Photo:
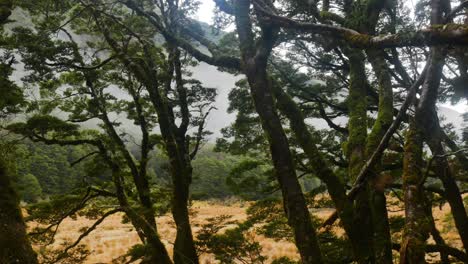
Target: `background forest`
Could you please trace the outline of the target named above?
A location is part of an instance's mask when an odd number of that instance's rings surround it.
[[[97,257],[108,251],[106,263],[155,263],[159,264],[230,263],[314,264],[329,263],[468,263],[468,116],[452,109],[466,110],[468,91],[468,1],[450,0],[216,0],[213,13],[200,11],[201,2],[185,0],[0,0],[0,125],[0,263],[100,263]],[[122,252],[112,251],[102,237],[119,229],[128,237]],[[210,24],[196,20],[200,14],[214,16]]]

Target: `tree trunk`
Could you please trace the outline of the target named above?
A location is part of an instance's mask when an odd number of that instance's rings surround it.
[[[189,219],[188,208],[189,187],[191,182],[192,172],[188,150],[184,141],[186,139],[182,136],[177,141],[176,128],[175,124],[171,122],[170,118],[168,105],[160,93],[157,85],[153,85],[154,88],[148,90],[159,119],[159,123],[165,146],[170,162],[170,167],[173,186],[172,205],[172,213],[177,227],[176,240],[175,240],[173,257],[176,264],[189,264],[198,263],[198,258],[196,251]]]
[[[349,161],[348,174],[351,180],[355,181],[365,163],[366,157],[367,117],[367,81],[364,66],[365,55],[360,51],[347,49],[345,53],[349,59],[350,71],[350,79],[349,94],[347,100],[350,118],[348,125],[349,135],[346,150],[346,155]],[[354,203],[355,213],[354,220],[358,225],[360,235],[365,244],[361,245],[362,252],[360,252],[361,259],[360,263],[374,263],[375,259],[373,235],[374,230],[371,216],[370,197],[370,189],[368,184],[365,184],[361,191],[357,194]]]
[[[388,66],[384,58],[384,52],[380,50],[367,50],[367,56],[370,63],[377,78],[379,95],[378,116],[367,139],[366,152],[366,157],[370,157],[379,144],[386,132],[391,126],[393,119],[393,96],[391,79]],[[381,184],[379,176],[382,171],[381,165],[381,154],[374,167],[369,170],[372,174],[370,178],[370,199],[371,217],[373,222],[374,232],[374,246],[376,262],[384,264],[392,264],[392,246],[388,214],[386,206],[385,186],[377,187]]]
[[[164,245],[160,239],[157,233],[155,228],[146,220],[144,216],[142,217],[136,212],[133,210],[128,202],[123,185],[121,172],[118,166],[114,164],[109,164],[112,169],[112,176],[115,188],[116,188],[116,193],[119,204],[124,210],[126,214],[138,232],[143,234],[145,238],[145,241],[151,249],[149,253],[145,258],[142,263],[149,264],[173,264],[166,249]]]
[[[250,0],[239,0],[234,2],[234,8],[235,20],[240,42],[240,48],[242,60],[242,70],[248,81],[256,110],[259,116],[268,141],[276,176],[282,192],[283,204],[288,223],[293,230],[296,245],[301,256],[302,263],[307,264],[323,263],[321,251],[302,190],[297,177],[293,159],[289,147],[289,143],[274,105],[272,86],[266,70],[269,56],[276,39],[277,31],[267,25],[262,25],[262,37],[255,43],[250,16]]]
[[[305,153],[314,172],[326,185],[329,193],[334,203],[342,224],[350,241],[354,256],[359,263],[367,263],[367,253],[368,248],[367,241],[361,234],[360,229],[355,222],[355,212],[353,207],[353,203],[346,194],[345,186],[329,167],[316,145],[306,125],[301,111],[291,97],[284,92],[280,87],[273,85],[273,87],[279,110],[289,119],[291,128],[299,144]]]
[[[4,160],[0,158],[0,263],[4,263],[6,264],[13,263],[24,264],[22,263],[34,264],[38,263],[36,254],[33,250],[27,236],[26,229],[21,210],[19,206],[19,200],[15,191],[12,186],[11,181],[8,174],[8,170]]]
[[[251,89],[251,93],[254,99],[256,110],[262,121],[262,125],[267,135],[269,143],[276,175],[281,188],[285,210],[288,221],[294,232],[295,241],[304,264],[313,263],[322,263],[321,252],[319,246],[306,203],[301,187],[298,181],[294,165],[287,138],[282,127],[281,122],[276,112],[273,108],[274,103],[271,91],[271,87],[267,77],[265,69],[260,69],[256,67],[249,67],[246,71]]]
[[[414,264],[425,263],[425,249],[426,241],[429,235],[430,229],[430,220],[427,215],[423,188],[423,177],[421,169],[422,163],[422,149],[423,145],[422,132],[417,126],[415,121],[411,120],[409,129],[406,136],[403,170],[403,185],[405,208],[405,228],[403,233],[402,244],[400,251],[400,264]]]
[[[444,63],[444,51],[439,48],[433,48],[431,52],[431,65],[428,71],[428,76],[423,87],[421,98],[416,115],[419,126],[423,128],[425,139],[430,148],[432,153],[435,157],[435,172],[437,176],[443,183],[446,198],[450,206],[454,221],[465,249],[468,250],[468,216],[465,209],[460,191],[451,171],[446,157],[436,157],[446,154],[441,142],[445,139],[440,126],[435,107]]]
[[[463,198],[460,192],[460,190],[452,174],[450,167],[446,158],[435,158],[435,172],[437,177],[441,180],[444,187],[445,193],[445,197],[450,206],[452,215],[454,219],[455,225],[459,233],[461,240],[466,251],[468,251],[468,216],[463,202]],[[444,155],[445,152],[440,142],[434,142],[431,140],[429,144],[431,151],[434,155]]]
[[[172,147],[173,149],[168,148],[168,152],[171,159],[172,180],[174,185],[173,192],[172,212],[177,228],[176,238],[174,246],[174,260],[175,264],[198,264],[199,262],[193,238],[189,215],[188,205],[189,195],[189,189],[192,179],[192,173],[193,169],[191,163],[190,151],[188,146],[190,143],[186,138],[187,130],[190,123],[190,113],[188,101],[187,91],[184,85],[182,70],[182,64],[180,58],[180,52],[177,47],[171,44],[169,48],[170,52],[170,59],[173,63],[173,69],[175,73],[176,88],[179,97],[181,113],[181,123],[178,129],[172,132],[176,141],[176,145]]]
[[[198,258],[195,247],[190,223],[188,206],[189,188],[192,175],[192,168],[189,163],[181,164],[185,162],[179,162],[178,165],[174,164],[172,166],[173,191],[172,212],[177,229],[176,237],[174,245],[174,251],[173,255],[175,264],[191,264],[198,263]]]
[[[23,263],[34,264],[38,263],[36,254],[33,249],[27,236],[26,225],[25,225],[17,194],[12,185],[7,164],[3,157],[0,157],[0,263]],[[0,0],[0,27],[4,25],[11,14],[11,10],[13,9],[13,1],[9,0]],[[7,78],[9,77],[2,76],[2,78]]]

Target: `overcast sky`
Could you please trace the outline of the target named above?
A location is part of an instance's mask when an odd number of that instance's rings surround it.
[[[215,8],[215,4],[213,0],[199,0],[199,1],[201,4],[196,18],[200,21],[207,22],[205,23],[211,24],[213,20],[212,21],[214,6]]]

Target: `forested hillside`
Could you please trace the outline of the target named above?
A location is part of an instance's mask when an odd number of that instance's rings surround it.
[[[102,263],[188,264],[207,263],[245,264],[400,263],[468,263],[468,114],[456,112],[468,109],[468,1],[450,0],[214,0],[215,10],[201,10],[197,0],[0,0],[0,264],[21,263]],[[199,15],[213,16],[211,25],[197,21]]]

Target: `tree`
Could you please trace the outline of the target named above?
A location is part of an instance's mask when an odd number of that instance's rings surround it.
[[[274,207],[260,206],[260,211],[269,213],[259,217],[264,234],[289,236],[295,242],[303,263],[323,263],[335,260],[330,252],[346,255],[338,261],[365,263],[393,263],[392,250],[399,250],[401,263],[424,263],[426,252],[440,252],[442,262],[448,262],[453,257],[466,262],[466,252],[447,246],[435,225],[431,210],[437,199],[448,203],[465,251],[467,247],[468,219],[462,197],[468,162],[465,151],[437,117],[437,102],[458,101],[463,95],[461,87],[468,74],[467,55],[466,1],[453,6],[449,0],[422,0],[412,9],[403,1],[346,0],[342,1],[323,1],[216,0],[218,27],[233,23],[236,29],[219,40],[207,39],[200,24],[189,17],[197,5],[191,1],[149,1],[145,0],[95,1],[75,1],[22,3],[36,19],[34,29],[17,28],[13,30],[15,44],[7,47],[19,55],[30,73],[24,80],[40,88],[42,100],[29,104],[34,114],[26,122],[9,126],[11,130],[46,144],[67,145],[86,145],[90,152],[78,159],[79,163],[91,157],[106,165],[107,171],[97,173],[110,174],[112,183],[88,184],[77,194],[53,200],[54,206],[38,205],[32,216],[44,222],[48,213],[53,221],[42,233],[50,233],[68,216],[80,212],[98,198],[119,206],[93,215],[101,217],[79,239],[56,256],[61,259],[108,216],[123,211],[140,235],[144,249],[138,257],[146,263],[199,263],[187,208],[193,174],[192,162],[203,143],[205,121],[216,93],[190,78],[188,67],[198,60],[245,77],[230,94],[230,110],[237,113],[237,120],[223,131],[224,138],[217,141],[217,150],[246,155],[246,159],[233,167],[227,183],[235,191],[247,186],[281,192],[282,202],[275,201]],[[157,232],[155,203],[167,198],[155,187],[159,180],[149,181],[149,152],[159,145],[168,161],[157,169],[170,178],[172,193],[171,209],[177,228],[173,260],[169,256]],[[245,246],[258,253],[258,244],[245,242],[244,232],[253,226],[251,222],[243,228],[208,237],[219,244],[206,242],[226,262],[246,255],[237,248]],[[308,212],[316,192],[328,193],[336,210],[320,227],[331,225],[339,218],[347,238],[341,240],[328,233],[317,232],[319,224]],[[404,195],[405,215],[402,240],[392,241],[392,227],[388,214],[386,196],[390,188],[400,188]],[[134,123],[140,136],[136,147],[130,147],[127,141],[133,138],[121,132],[121,124],[114,120],[122,115]],[[320,179],[319,188],[303,188],[300,178],[308,175]],[[85,130],[75,124],[97,119],[99,126],[97,130]],[[328,127],[320,130],[310,124],[318,118]],[[125,99],[114,95],[115,88],[125,94]],[[53,116],[56,109],[66,112],[66,116]],[[426,243],[430,233],[436,244]],[[89,40],[84,43],[75,40],[84,36]],[[261,168],[265,174],[254,173]],[[263,262],[261,257],[251,261]],[[236,252],[226,251],[232,246]]]
[[[271,154],[277,173],[293,178],[293,164],[288,154],[289,144],[277,114],[278,109],[290,120],[290,126],[316,172],[327,184],[345,228],[354,248],[355,257],[362,263],[377,261],[391,264],[391,245],[384,196],[381,190],[375,188],[379,182],[382,154],[405,115],[405,111],[412,101],[415,91],[426,77],[426,82],[438,87],[437,74],[432,72],[420,78],[411,78],[401,62],[399,52],[395,47],[412,46],[423,47],[427,45],[445,44],[464,45],[462,38],[464,25],[435,26],[451,20],[464,8],[464,3],[452,11],[447,9],[448,4],[443,1],[433,1],[432,10],[438,20],[428,29],[406,33],[396,33],[396,28],[409,26],[400,24],[396,17],[398,8],[403,9],[397,2],[387,3],[383,1],[344,1],[337,4],[341,7],[331,11],[330,1],[323,1],[320,12],[317,3],[286,2],[279,6],[263,1],[216,1],[220,10],[236,20],[240,57],[227,57],[217,52],[216,44],[207,42],[202,36],[189,36],[208,47],[212,56],[200,53],[184,39],[173,39],[197,59],[217,66],[226,67],[243,72],[247,77],[256,110],[271,147]],[[280,41],[287,42],[289,38],[296,39],[302,38],[307,42],[319,43],[327,51],[335,50],[343,64],[337,65],[312,53],[307,54],[327,67],[339,67],[345,73],[334,78],[349,88],[345,105],[337,105],[329,100],[323,100],[318,93],[314,101],[318,104],[321,115],[333,128],[349,134],[345,147],[349,179],[356,183],[349,196],[356,201],[349,203],[345,189],[331,169],[327,167],[310,136],[295,102],[282,93],[267,71],[271,51]],[[442,177],[447,189],[453,190],[454,195],[449,199],[455,214],[457,214],[460,234],[464,235],[463,218],[466,213],[458,207],[461,196],[452,177]],[[392,80],[408,91],[404,106],[393,123]],[[349,116],[348,129],[341,129],[331,121],[323,107],[324,103],[328,107],[345,113]],[[159,30],[158,16],[141,8],[133,1],[127,1],[127,5],[146,18]],[[305,249],[307,243],[296,241],[304,261],[313,261],[304,256],[311,254],[320,263],[319,251],[315,246]],[[368,121],[367,112],[372,109],[367,100],[372,98],[377,106],[378,114],[370,134],[367,135]],[[374,71],[378,86],[378,93],[369,85],[366,75],[365,61],[366,55]],[[251,32],[253,15],[259,31]],[[353,225],[356,218],[362,224],[362,231]],[[283,28],[287,32],[277,39],[279,28]],[[427,126],[424,131],[441,131]],[[425,141],[430,142],[433,136],[425,135]],[[374,236],[384,243],[374,244]],[[421,112],[427,112],[436,102],[431,101],[431,106]],[[308,17],[312,22],[297,21]],[[276,159],[280,151],[283,155],[281,160]],[[370,157],[372,162],[364,163],[365,158]],[[390,56],[383,48],[391,48]],[[288,200],[287,193],[283,193],[283,199]],[[274,163],[284,161],[282,167]],[[394,70],[390,69],[388,62],[394,66]],[[422,1],[421,6],[425,8],[427,4]],[[445,9],[439,13],[438,6]],[[293,213],[286,210],[288,217]],[[296,34],[288,35],[288,30]],[[304,214],[296,217],[304,219]],[[378,33],[389,34],[383,37]],[[408,205],[417,203],[408,201]],[[317,35],[325,38],[317,39]],[[289,167],[289,175],[285,170]],[[418,122],[425,119],[417,118]],[[430,98],[436,98],[434,93]],[[423,14],[419,19],[424,20]]]
[[[5,142],[1,142],[0,149],[0,248],[0,262],[7,263],[37,263],[37,257],[33,250],[26,234],[26,227],[23,218],[22,212],[19,206],[19,200],[16,192],[13,187],[12,178],[14,171],[13,163],[11,159],[11,145]],[[9,79],[13,69],[14,57],[6,52],[2,56],[2,60],[0,64],[0,70],[2,73],[0,79],[0,90],[2,94],[0,101],[0,110],[1,114],[0,118],[5,118],[9,114],[17,111],[23,100],[22,94],[18,87]],[[0,7],[0,18],[2,50],[3,52],[7,41],[3,28],[11,14],[13,7],[12,1],[2,1]]]
[[[204,130],[205,120],[212,109],[210,105],[216,95],[215,89],[203,87],[199,81],[187,78],[191,75],[187,70],[190,60],[186,60],[178,49],[153,42],[154,32],[143,26],[133,14],[124,10],[120,14],[108,14],[106,9],[95,4],[77,3],[67,3],[57,6],[25,5],[39,17],[44,12],[50,14],[41,21],[38,34],[33,34],[30,29],[22,28],[14,29],[19,45],[18,51],[33,72],[27,79],[33,84],[38,83],[44,98],[36,111],[40,113],[23,124],[12,125],[9,129],[27,136],[32,140],[48,144],[93,146],[95,150],[79,159],[80,161],[95,155],[100,155],[112,170],[115,188],[124,188],[124,182],[117,182],[119,174],[128,172],[136,189],[144,220],[151,226],[151,230],[131,213],[125,192],[115,194],[124,210],[144,237],[143,242],[153,245],[152,255],[147,261],[153,263],[160,261],[171,262],[157,234],[153,199],[147,169],[150,151],[158,144],[164,149],[169,159],[173,193],[172,211],[178,230],[175,243],[174,258],[175,263],[198,262],[193,241],[188,212],[189,187],[192,176],[191,160],[195,158],[207,132]],[[129,138],[118,131],[120,124],[111,120],[113,116],[123,113],[140,129],[139,156],[134,156],[125,142]],[[54,22],[69,19],[74,31],[78,34],[85,32],[95,37],[95,43],[88,42],[88,49],[96,51],[90,56],[80,53],[80,45],[65,25],[57,27]],[[92,119],[99,120],[102,131],[79,131],[74,123],[82,123]],[[64,121],[50,115],[55,108],[69,113],[68,120]],[[126,100],[112,95],[112,84],[132,99]],[[51,35],[57,32],[65,33],[65,39],[56,40]],[[108,51],[112,54],[108,59],[101,59],[101,55]],[[48,42],[48,46],[36,45],[37,41]],[[156,125],[162,135],[152,133]],[[82,11],[79,16],[74,16],[75,8]],[[163,53],[163,47],[167,47],[168,57]],[[192,128],[196,129],[194,135],[190,135]],[[69,86],[62,91],[65,85]]]

